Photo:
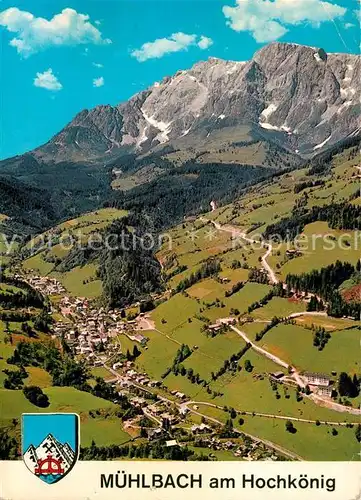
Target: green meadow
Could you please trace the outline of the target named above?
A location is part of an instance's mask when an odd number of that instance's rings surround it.
[[[329,374],[333,371],[339,372],[344,371],[350,373],[360,373],[361,369],[361,362],[359,354],[360,350],[361,330],[357,327],[350,329],[330,332],[331,337],[322,351],[319,351],[317,347],[313,346],[313,332],[300,326],[280,324],[268,331],[259,344],[262,347],[293,365],[302,370],[321,372]]]
[[[108,417],[105,419],[88,417],[90,416],[81,416],[81,430],[80,434],[81,440],[81,445],[86,447],[90,446],[93,440],[98,446],[109,446],[113,444],[121,445],[131,440],[131,437],[123,428],[121,419],[114,417]]]
[[[174,358],[180,346],[180,345],[158,332],[147,331],[147,337],[150,339],[147,345],[147,349],[142,349],[142,354],[136,359],[136,367],[142,370],[145,370],[151,377],[159,380],[161,376],[167,369],[167,368],[172,366]]]
[[[355,427],[349,428],[342,426],[326,424],[322,420],[322,424],[318,426],[314,423],[309,423],[293,421],[293,424],[296,430],[294,434],[287,432],[285,426],[286,420],[281,419],[247,415],[237,415],[237,418],[233,420],[234,427],[240,430],[270,441],[296,454],[305,460],[316,461],[359,461],[359,445],[355,436]],[[202,414],[218,420],[224,423],[229,418],[229,414],[220,409],[200,404],[198,410]],[[334,427],[337,431],[337,436],[331,435]],[[239,423],[240,416],[245,421],[241,426]]]
[[[44,389],[44,393],[48,394],[50,405],[46,408],[39,408],[35,406],[26,399],[22,391],[12,390],[0,389],[1,409],[1,420],[16,418],[19,419],[22,413],[67,412],[73,412],[77,413],[86,412],[90,410],[111,409],[117,408],[112,402],[96,397],[89,393],[80,391],[71,387],[49,387]]]
[[[270,320],[275,317],[284,318],[294,313],[306,311],[307,309],[307,304],[301,301],[293,301],[289,299],[278,297],[273,297],[266,305],[253,311],[250,316],[261,320]]]
[[[97,264],[88,264],[83,266],[79,266],[66,273],[52,273],[52,275],[61,282],[70,295],[89,298],[95,298],[100,296],[102,292],[102,283],[96,276],[97,268]]]
[[[292,434],[286,431],[285,425],[285,421],[280,420],[246,416],[244,424],[241,429],[252,434],[271,441],[302,457],[304,460],[317,461],[360,461],[360,455],[359,457],[360,446],[355,437],[355,428],[348,428],[339,426],[323,425],[318,426],[311,424],[300,422],[293,422],[296,432]],[[337,436],[332,435],[332,428],[336,428]]]
[[[216,372],[221,368],[225,360],[230,358],[234,354],[241,350],[245,345],[244,340],[231,330],[230,332],[218,335],[213,338],[208,339],[182,363],[187,369],[192,368],[195,373],[199,373],[202,378],[209,380],[212,371]]]
[[[355,231],[338,231],[330,229],[326,222],[316,222],[306,226],[303,234],[307,242],[301,256],[290,260],[282,266],[281,271],[282,276],[285,277],[289,274],[300,274],[304,272],[308,272],[313,269],[320,269],[329,265],[339,260],[343,262],[349,262],[355,265],[360,257],[360,248]]]

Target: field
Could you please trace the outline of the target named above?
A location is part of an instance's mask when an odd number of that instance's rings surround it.
[[[43,388],[46,388],[52,385],[52,378],[50,374],[42,368],[36,367],[30,367],[25,367],[28,374],[28,378],[24,379],[24,385],[28,386],[33,385]],[[15,368],[15,366],[12,367]]]
[[[330,229],[326,222],[316,222],[306,226],[303,235],[307,243],[301,256],[288,261],[281,269],[281,274],[284,278],[289,274],[300,274],[303,272],[309,272],[310,269],[319,269],[327,266],[338,260],[349,262],[355,265],[360,257],[360,249],[357,245],[357,234],[353,231],[338,231]],[[346,246],[346,242],[349,242],[349,246]]]
[[[359,452],[360,448],[355,436],[355,428],[351,429],[338,426],[330,426],[310,424],[301,422],[294,422],[294,426],[298,432],[291,434],[285,430],[285,421],[273,419],[269,419],[257,417],[245,417],[245,423],[242,427],[243,430],[264,439],[268,439],[284,447],[288,450],[295,453],[300,456],[305,460],[320,461],[344,461],[359,460]],[[337,431],[337,436],[331,435],[334,427]]]
[[[105,380],[114,378],[114,377],[106,368],[102,367],[94,367],[91,369],[91,373],[93,377],[97,377],[104,378]]]
[[[88,416],[82,416],[81,421],[81,446],[90,446],[93,440],[99,446],[108,446],[112,444],[120,445],[130,440],[131,436],[123,430],[122,424],[122,420],[114,417],[109,417],[105,419],[96,418],[92,418]]]
[[[332,336],[322,351],[313,346],[313,332],[300,326],[281,324],[268,331],[260,343],[260,346],[273,353],[300,369],[307,371],[313,371],[331,374],[331,370],[338,372],[343,371],[350,373],[360,373],[361,366],[360,361],[359,350],[361,334],[361,330],[357,328],[330,332]]]
[[[151,313],[151,317],[155,322],[157,328],[164,332],[169,334],[171,332],[177,327],[187,322],[194,314],[199,313],[200,307],[196,301],[181,294],[177,294],[159,306]]]
[[[227,298],[221,298],[224,305],[223,309],[214,307],[203,312],[204,316],[208,317],[211,321],[230,316],[230,309],[238,309],[241,314],[246,313],[250,305],[260,300],[270,291],[271,287],[268,285],[248,282],[240,291]]]
[[[241,461],[244,460],[240,457],[236,457],[232,451],[222,450],[212,450],[208,448],[204,448],[196,446],[188,446],[189,449],[194,451],[195,454],[200,455],[206,456],[212,459],[216,458],[216,460],[221,461]]]
[[[8,343],[4,343],[5,335],[5,323],[0,320],[0,387],[3,387],[3,383],[7,375],[2,371],[5,369],[12,369],[11,365],[7,364],[6,360],[12,355],[14,351],[14,347]],[[10,329],[16,328],[20,324],[16,323],[10,323]]]
[[[38,253],[24,261],[23,264],[24,269],[29,270],[33,269],[33,270],[37,272],[42,276],[47,276],[52,270],[54,266],[52,263],[47,262],[43,260],[43,256],[42,253]]]
[[[95,298],[101,295],[102,291],[102,284],[100,280],[96,279],[97,266],[94,264],[88,264],[81,267],[77,267],[66,273],[52,273],[52,275],[61,282],[70,295],[81,296],[79,297]]]
[[[221,406],[226,405],[233,407],[237,410],[244,411],[255,412],[317,420],[341,422],[348,421],[357,421],[357,417],[344,413],[340,413],[318,406],[311,401],[305,398],[300,402],[296,402],[296,395],[294,389],[290,388],[286,389],[282,386],[277,389],[281,398],[277,399],[277,392],[272,390],[268,379],[265,372],[259,376],[250,374],[243,371],[240,374],[233,377],[225,377],[215,384],[212,384],[212,388],[222,392],[223,396],[209,401]],[[253,363],[254,361],[257,372],[262,369],[262,363],[254,357],[258,355],[251,354],[246,356]]]
[[[175,390],[185,394],[193,400],[196,401],[200,400],[203,401],[208,401],[209,397],[208,395],[202,386],[197,384],[192,384],[187,378],[180,375],[176,376],[172,372],[163,382],[166,387],[171,391]]]
[[[22,264],[24,269],[28,270],[32,270],[43,276],[49,275],[59,280],[67,290],[69,294],[89,298],[94,298],[99,297],[102,293],[102,283],[96,276],[96,272],[98,267],[97,263],[89,263],[85,265],[75,267],[68,272],[61,273],[57,271],[57,267],[68,254],[73,247],[75,243],[80,242],[85,245],[91,238],[95,239],[99,237],[99,232],[108,226],[116,219],[124,217],[128,212],[111,208],[107,208],[86,214],[75,219],[67,221],[46,232],[41,235],[37,236],[28,242],[25,248],[35,254],[24,260]]]
[[[301,301],[292,301],[289,299],[278,297],[273,297],[266,305],[261,308],[257,309],[251,313],[251,317],[263,320],[270,320],[274,317],[284,318],[294,313],[306,311],[307,305]]]
[[[359,460],[359,446],[355,436],[355,427],[349,428],[342,426],[322,423],[319,427],[315,423],[311,423],[292,421],[296,431],[293,435],[287,432],[285,426],[286,420],[249,415],[239,415],[233,420],[234,426],[239,430],[272,442],[294,453],[303,459],[313,461],[317,460],[324,461],[354,461]],[[215,408],[203,405],[199,405],[198,411],[203,414],[216,419],[221,422],[225,422],[229,418],[229,414],[220,409]],[[241,416],[244,421],[243,425],[239,425],[238,419]],[[334,427],[337,431],[337,436],[331,435]],[[317,442],[317,446],[313,445]]]
[[[78,413],[107,408],[114,410],[117,406],[110,402],[70,387],[49,387],[43,390],[48,395],[50,403],[49,407],[43,409],[35,406],[27,400],[21,391],[16,391],[0,389],[1,405],[2,403],[1,416],[2,420],[15,418],[19,419],[22,413],[50,412],[73,412]]]
[[[204,323],[192,317],[191,323],[187,322],[174,329],[171,333],[171,338],[182,344],[186,344],[190,347],[198,346],[198,348],[202,348],[203,345],[208,342],[208,339],[204,332],[200,331]]]
[[[220,334],[213,338],[210,338],[205,342],[187,358],[183,364],[187,369],[192,368],[195,373],[199,373],[202,378],[209,380],[212,371],[216,372],[223,364],[224,360],[229,359],[233,353],[234,354],[241,350],[245,346],[244,341],[235,332],[231,331],[224,334]]]
[[[240,328],[243,332],[245,332],[248,337],[251,341],[255,341],[256,334],[262,331],[266,325],[268,323],[264,322],[256,322],[252,321],[254,322],[247,322],[241,325]]]
[[[165,336],[157,332],[153,332],[147,331],[147,335],[150,339],[147,350],[144,350],[141,356],[137,360],[137,366],[143,369],[152,377],[159,380],[161,376],[166,370],[169,367],[173,364],[174,357],[180,346],[179,344],[170,340]]]
[[[321,327],[328,331],[339,330],[350,328],[355,326],[355,321],[345,318],[339,318],[316,316],[303,316],[294,319],[298,325],[312,327]]]

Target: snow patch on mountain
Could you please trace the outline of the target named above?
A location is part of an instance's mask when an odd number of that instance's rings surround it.
[[[326,145],[331,138],[332,137],[332,133],[326,140],[321,143],[317,145],[312,149],[316,150],[320,149],[325,145]]]
[[[270,116],[276,111],[278,107],[276,104],[272,103],[271,103],[263,110],[260,116],[260,119],[264,119],[267,121]]]
[[[118,106],[98,106],[92,110],[85,110],[78,114],[71,123],[46,144],[33,152],[35,157],[44,161],[58,162],[97,159],[103,161],[104,153],[116,155],[122,152],[117,150],[123,148],[127,153],[139,151],[139,144],[143,152],[170,141],[175,141],[183,136],[194,133],[195,145],[214,129],[225,129],[229,127],[248,126],[252,129],[260,128],[270,131],[282,132],[282,136],[277,137],[277,142],[287,149],[295,150],[291,135],[297,132],[297,147],[303,154],[312,155],[320,143],[329,146],[342,140],[354,133],[359,126],[358,110],[360,90],[360,56],[349,54],[327,54],[319,48],[276,42],[261,48],[249,62],[228,61],[214,58],[196,63],[191,69],[179,71],[172,76],[168,76]],[[275,140],[274,134],[268,134],[270,141]],[[332,135],[328,142],[324,143],[325,136]]]
[[[154,118],[154,116],[150,116],[145,112],[143,108],[141,109],[143,116],[148,123],[159,130],[160,130],[160,132],[156,137],[160,143],[163,143],[168,141],[169,139],[168,135],[171,131],[171,130],[170,126],[172,122],[166,123],[162,121],[159,121]]]

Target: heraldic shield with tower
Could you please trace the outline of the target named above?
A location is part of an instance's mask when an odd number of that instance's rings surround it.
[[[78,458],[79,450],[79,417],[75,414],[45,414],[23,414],[22,419],[22,450],[23,460],[28,469],[37,477],[48,484],[54,484],[66,476],[74,466]]]

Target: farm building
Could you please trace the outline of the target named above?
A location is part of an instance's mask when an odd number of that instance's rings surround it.
[[[323,386],[329,386],[330,382],[330,378],[326,375],[320,373],[316,373],[308,372],[304,374],[305,381],[310,385]]]
[[[210,426],[209,426],[203,423],[199,425],[196,424],[191,427],[191,429],[192,433],[196,434],[197,433],[207,433],[213,430],[212,429]]]
[[[332,393],[333,391],[332,386],[320,386],[319,388],[318,386],[317,393],[319,395],[328,397],[332,397]]]
[[[139,343],[143,346],[147,344],[148,339],[141,334],[137,334],[135,335],[129,335],[129,339],[130,339]]]

